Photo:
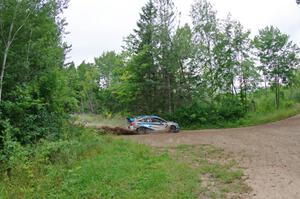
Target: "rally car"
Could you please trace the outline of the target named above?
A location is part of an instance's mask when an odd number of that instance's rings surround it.
[[[179,127],[178,123],[167,121],[157,116],[151,116],[147,115],[145,116],[141,116],[133,118],[127,118],[128,124],[129,124],[128,128],[131,130],[136,131],[140,134],[144,134],[149,133],[155,131],[166,131],[174,133],[176,133],[180,131],[180,127]]]

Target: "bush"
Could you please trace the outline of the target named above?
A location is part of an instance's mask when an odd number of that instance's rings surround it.
[[[289,99],[290,99],[296,102],[300,102],[300,90],[297,88],[291,88],[291,90],[289,94]]]
[[[14,134],[15,129],[10,125],[8,121],[1,121],[1,125],[6,129],[2,132],[2,144],[0,152],[0,163],[2,163],[0,168],[1,171],[6,171],[9,178],[12,174],[11,171],[13,170],[12,169],[19,165],[23,165],[27,163],[28,152],[21,146],[19,142],[15,141],[12,136],[12,134]]]
[[[203,101],[199,101],[194,103],[183,106],[178,109],[171,115],[166,115],[165,117],[180,123],[180,125],[184,127],[197,126],[204,126],[210,124],[215,124],[220,118],[218,114],[214,105]]]
[[[229,121],[236,121],[241,118],[245,116],[247,107],[243,106],[238,97],[239,96],[227,95],[218,97],[214,102],[198,101],[188,104],[184,105],[179,108],[171,115],[165,115],[165,117],[180,123],[181,126],[189,128],[218,127],[223,126],[223,124]]]
[[[39,163],[48,164],[53,164],[60,163],[62,160],[64,164],[67,164],[71,162],[78,156],[78,153],[81,153],[76,149],[80,149],[81,145],[78,141],[66,141],[60,140],[62,141],[51,142],[45,141],[40,144],[39,145],[36,149],[35,152],[35,157]]]
[[[62,127],[64,122],[67,118],[66,114],[61,113],[47,110],[47,105],[39,102],[32,99],[21,99],[15,102],[2,101],[0,109],[2,113],[0,119],[5,120],[9,119],[10,123],[15,130],[11,136],[17,141],[23,145],[36,143],[42,139],[57,140],[60,136]],[[5,131],[5,127],[1,126],[0,129]]]
[[[217,109],[219,114],[223,119],[224,122],[228,121],[232,121],[237,120],[245,116],[246,112],[246,109],[240,101],[240,100],[237,96],[229,95],[224,95],[226,96],[222,96],[222,97],[219,101],[219,105]]]

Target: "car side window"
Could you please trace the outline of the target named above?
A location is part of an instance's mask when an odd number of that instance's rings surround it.
[[[142,118],[138,121],[141,122],[146,123],[150,123],[151,122],[151,118],[145,117],[147,118]]]
[[[163,123],[163,121],[158,118],[152,118],[152,122],[159,123]]]
[[[137,121],[139,122],[145,122],[145,118],[142,118]]]

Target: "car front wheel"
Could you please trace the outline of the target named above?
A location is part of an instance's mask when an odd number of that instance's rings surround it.
[[[171,127],[170,125],[170,132],[174,133],[178,133],[179,132],[177,128],[176,127],[172,125]]]

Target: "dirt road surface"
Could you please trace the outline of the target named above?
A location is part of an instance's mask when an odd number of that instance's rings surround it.
[[[233,154],[235,158],[244,169],[248,178],[247,182],[253,189],[250,198],[259,199],[300,199],[300,115],[286,120],[270,124],[260,126],[244,128],[217,130],[185,131],[178,134],[163,133],[133,136],[131,136],[125,138],[135,140],[140,143],[147,144],[156,147],[160,147],[175,146],[183,144],[191,145],[210,144],[220,147]]]

